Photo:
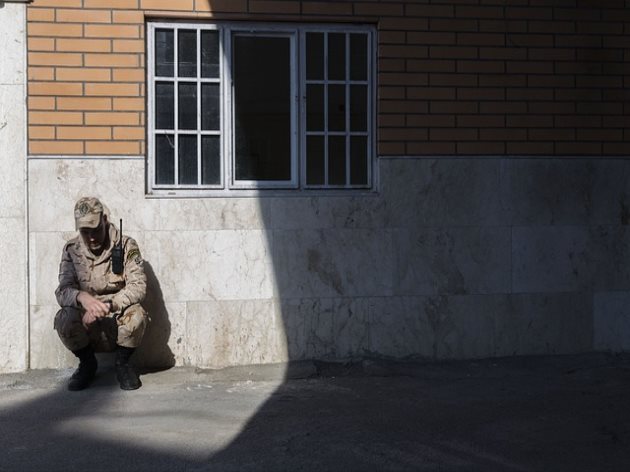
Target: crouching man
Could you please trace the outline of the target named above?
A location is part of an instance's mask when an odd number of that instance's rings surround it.
[[[101,202],[97,198],[85,197],[77,201],[74,210],[75,224],[80,234],[66,244],[63,249],[59,272],[59,285],[55,292],[58,303],[61,307],[54,320],[54,326],[62,342],[79,360],[79,366],[70,379],[68,389],[73,391],[86,389],[94,379],[97,368],[96,352],[115,351],[115,366],[120,388],[126,390],[134,390],[142,386],[137,374],[129,363],[129,359],[142,340],[147,322],[147,313],[141,305],[146,293],[146,279],[141,255],[136,241],[126,236],[122,236],[122,252],[115,248],[119,243],[119,231],[108,219]],[[112,256],[116,251],[123,256]]]

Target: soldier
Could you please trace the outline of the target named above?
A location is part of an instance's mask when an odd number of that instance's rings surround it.
[[[134,390],[142,386],[137,374],[129,363],[129,359],[142,340],[148,317],[146,312],[140,303],[144,300],[146,291],[146,279],[141,255],[136,241],[126,236],[122,236],[122,271],[118,275],[112,266],[114,252],[120,236],[118,229],[110,222],[101,202],[94,197],[84,197],[77,201],[74,210],[75,222],[79,235],[67,243],[63,249],[59,272],[59,285],[54,293],[61,308],[55,317],[54,326],[62,342],[79,360],[79,366],[70,379],[68,389],[74,391],[87,388],[94,378],[97,368],[96,352],[116,350],[115,365],[120,388],[126,390]]]

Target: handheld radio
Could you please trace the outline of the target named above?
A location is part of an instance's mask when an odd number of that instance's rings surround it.
[[[123,258],[124,260],[124,252],[122,242],[122,219],[120,219],[120,226],[119,239],[118,241],[112,250],[112,272],[119,275],[123,273],[124,269]]]

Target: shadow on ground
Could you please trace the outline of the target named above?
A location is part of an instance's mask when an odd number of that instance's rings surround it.
[[[238,381],[228,372],[206,372],[178,368],[143,376],[144,387],[136,392],[120,392],[111,371],[102,372],[90,390],[74,393],[65,391],[65,381],[70,372],[43,371],[1,376],[0,471],[56,470],[136,470],[159,471],[224,470],[495,470],[518,471],[533,470],[624,471],[630,461],[630,409],[625,405],[630,394],[630,358],[597,354],[593,355],[526,358],[423,364],[366,361],[353,365],[318,364],[309,378],[268,381],[256,379],[256,371]],[[249,419],[251,408],[257,408],[257,413]]]

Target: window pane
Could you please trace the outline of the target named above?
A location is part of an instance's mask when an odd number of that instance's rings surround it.
[[[368,36],[365,34],[350,34],[350,80],[367,80],[368,75],[367,64],[367,54]]]
[[[236,149],[235,162],[236,180],[291,180],[291,129],[290,42],[288,38],[244,36],[239,34],[234,41],[234,111],[235,133],[234,140]]]
[[[174,74],[174,35],[173,30],[160,29],[156,29],[155,34],[155,76],[172,77]]]
[[[197,32],[194,30],[178,30],[178,77],[197,77]]]
[[[350,165],[350,181],[351,185],[367,185],[368,181],[368,160],[367,137],[363,136],[353,136],[351,139],[351,145],[350,156],[351,160]]]
[[[197,83],[179,83],[178,88],[178,129],[197,129]]]
[[[342,33],[332,33],[328,35],[328,80],[345,80],[346,76],[345,72],[346,66],[345,55],[346,35]]]
[[[363,85],[353,85],[350,89],[350,127],[351,131],[367,131],[367,86]]]
[[[306,104],[306,111],[307,115],[306,120],[307,131],[323,131],[325,126],[324,115],[324,85],[307,85]]]
[[[328,170],[328,183],[331,185],[346,185],[346,136],[329,136]]]
[[[219,78],[220,69],[219,54],[219,36],[217,31],[201,31],[201,77],[208,78]]]
[[[155,135],[155,152],[156,174],[156,184],[169,185],[174,184],[174,135]]]
[[[174,84],[171,82],[156,82],[155,87],[155,125],[156,129],[167,130],[172,130],[174,127]]]
[[[325,185],[325,167],[324,144],[324,136],[307,136],[307,143],[306,168],[307,174],[306,179],[308,185]]]
[[[345,85],[330,85],[328,89],[328,131],[345,131],[346,127],[345,98]]]
[[[220,184],[221,180],[221,174],[220,176],[221,167],[220,136],[202,136],[202,184],[208,185],[215,184]]]
[[[306,33],[306,76],[307,80],[324,80],[324,33]]]
[[[201,103],[202,111],[201,109],[202,127],[203,130],[220,130],[220,89],[219,84],[210,83],[212,84],[202,84],[201,87],[202,92]]]
[[[179,184],[197,184],[197,135],[179,135],[178,146],[178,176]]]

